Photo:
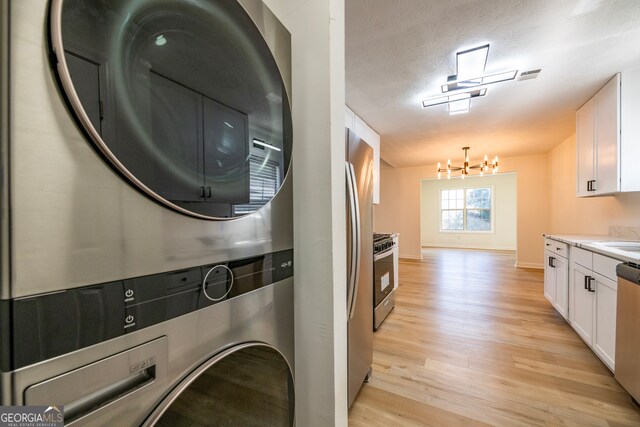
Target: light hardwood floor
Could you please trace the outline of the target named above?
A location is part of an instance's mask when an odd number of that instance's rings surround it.
[[[423,261],[401,261],[399,286],[395,308],[374,336],[374,361],[372,378],[362,389],[350,411],[349,425],[353,427],[390,426],[550,426],[640,426],[640,412],[606,368],[543,296],[543,271],[514,268],[514,253],[442,249],[423,250]]]

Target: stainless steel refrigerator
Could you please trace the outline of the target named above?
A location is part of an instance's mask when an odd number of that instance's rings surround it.
[[[347,229],[347,296],[348,330],[348,402],[350,407],[363,383],[370,376],[373,359],[373,217],[372,213],[373,197],[373,150],[368,144],[353,132],[347,129],[346,133]]]

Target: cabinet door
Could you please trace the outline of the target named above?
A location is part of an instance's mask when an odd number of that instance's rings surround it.
[[[594,97],[579,109],[576,115],[577,129],[577,142],[576,146],[577,150],[577,194],[579,197],[592,195],[594,193],[589,190],[589,181],[594,180],[594,156],[595,132],[595,109],[596,101]]]
[[[594,305],[594,292],[589,292],[586,286],[586,278],[594,273],[574,263],[571,263],[571,285],[573,293],[573,310],[570,311],[571,325],[587,344],[591,346],[593,341]]]
[[[248,159],[248,128],[247,116],[208,98],[204,97],[203,102],[204,142],[204,165],[207,202],[227,204],[240,204],[249,203],[249,187],[250,165]]]
[[[613,193],[620,190],[619,166],[620,120],[620,75],[618,74],[606,84],[596,95],[596,146],[595,159],[596,171],[595,194],[601,194]]]
[[[609,368],[613,371],[615,367],[615,350],[616,328],[617,288],[616,282],[599,275],[595,275],[595,279],[591,281],[593,290],[595,285],[595,330],[593,336],[593,349]]]
[[[559,313],[566,319],[568,319],[569,277],[569,270],[568,261],[562,257],[557,257],[554,262],[555,264],[555,291],[554,306]]]
[[[553,304],[555,299],[556,287],[556,269],[552,266],[554,262],[554,255],[549,251],[545,251],[544,290],[544,297],[548,300]]]

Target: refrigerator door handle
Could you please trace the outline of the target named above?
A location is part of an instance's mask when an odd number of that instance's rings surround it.
[[[355,268],[353,271],[353,282],[351,300],[348,313],[348,319],[354,318],[353,317],[356,305],[359,283],[361,256],[362,251],[361,244],[362,239],[361,230],[361,225],[359,201],[359,196],[357,186],[357,182],[353,164],[348,163],[348,168],[350,172],[350,178],[352,183],[353,193],[353,216],[355,219],[355,234],[355,244],[352,243],[352,248],[354,248],[355,256]]]
[[[353,290],[355,286],[354,282],[356,266],[356,243],[357,239],[355,210],[354,195],[354,187],[349,162],[345,162],[345,172],[347,188],[347,205],[349,213],[350,229],[351,233],[349,237],[351,242],[349,258],[347,284],[347,315],[350,316],[353,296]]]

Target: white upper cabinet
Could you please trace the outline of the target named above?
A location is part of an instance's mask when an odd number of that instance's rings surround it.
[[[621,134],[621,151],[620,155],[621,183],[621,191],[640,191],[640,170],[636,162],[640,155],[640,68],[635,68],[622,73],[620,120],[622,125]]]
[[[578,110],[576,117],[577,126],[576,135],[577,141],[576,145],[577,149],[577,196],[588,196],[593,194],[590,192],[591,184],[594,179],[594,155],[595,133],[595,107],[596,99],[592,98]]]
[[[620,169],[619,165],[620,151],[620,73],[613,78],[596,94],[596,134],[595,155],[595,183],[591,189],[597,194],[607,194],[620,191]]]
[[[640,113],[640,68],[625,71],[614,76],[600,91],[578,110],[576,117],[577,157],[577,193],[578,197],[611,194],[623,191],[640,191],[640,171],[632,162],[640,153],[640,126],[638,118]]]
[[[345,126],[354,132],[373,148],[374,158],[373,185],[373,204],[380,204],[380,136],[349,108],[345,106]]]

